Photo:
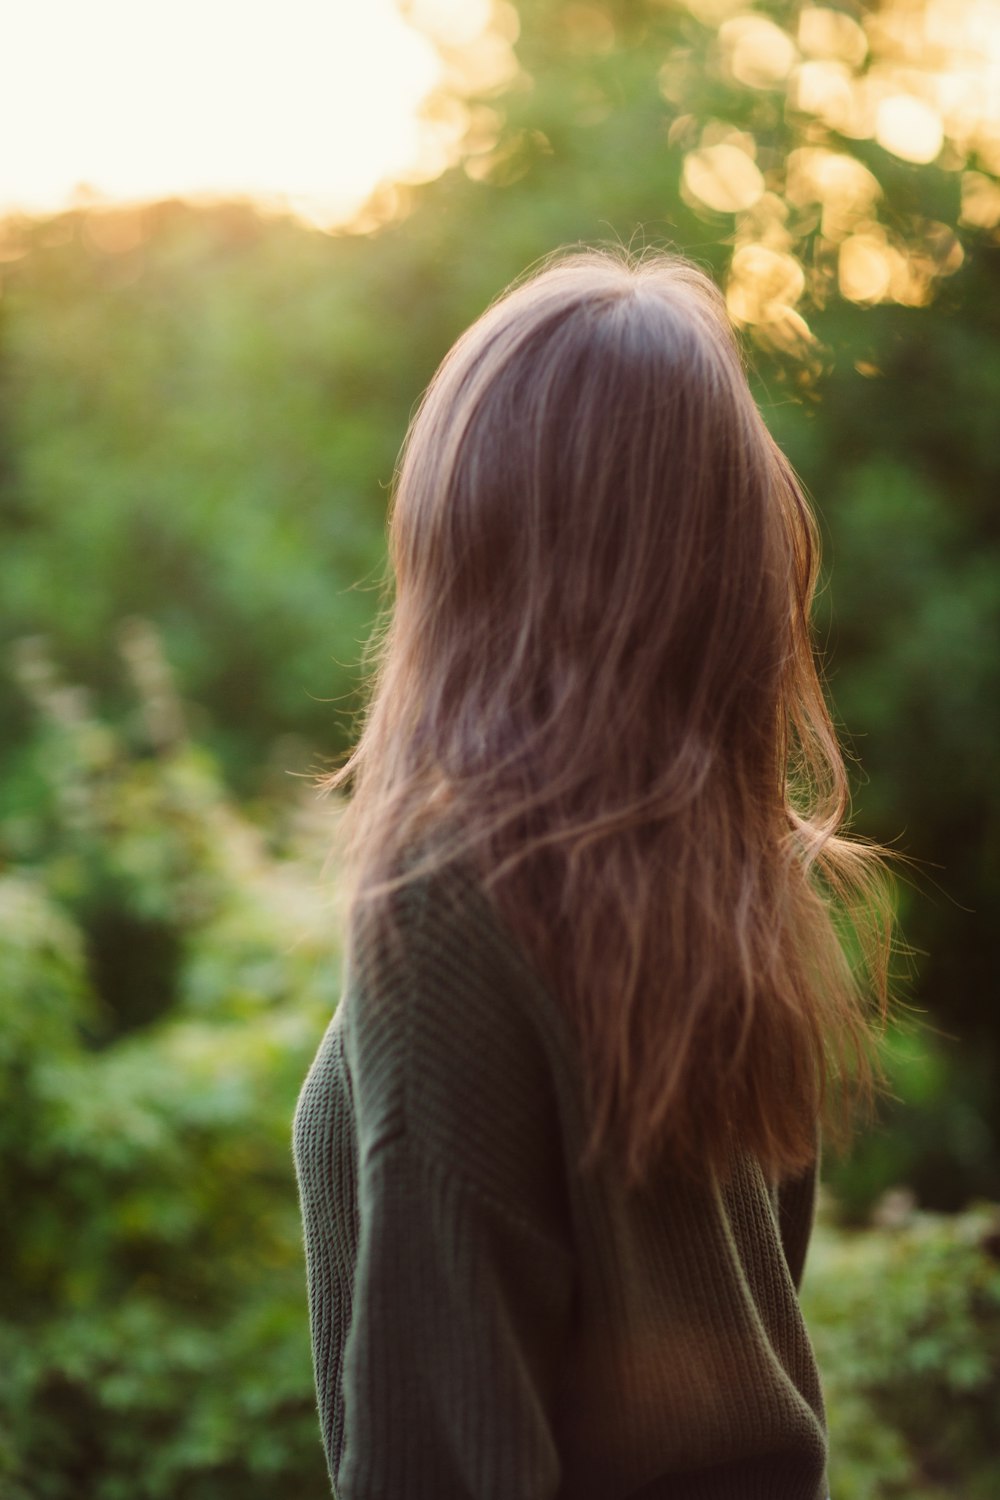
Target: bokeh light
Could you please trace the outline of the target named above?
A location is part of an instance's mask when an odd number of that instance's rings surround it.
[[[887,150],[903,160],[923,164],[935,160],[940,153],[944,139],[944,127],[940,116],[932,106],[910,95],[900,94],[883,99],[876,110],[875,139]]]
[[[764,193],[764,178],[752,158],[742,146],[726,142],[701,146],[688,154],[684,163],[682,185],[692,197],[713,211],[727,214],[750,208]]]
[[[797,304],[807,295],[821,307],[832,289],[863,306],[887,300],[917,307],[931,300],[940,281],[958,269],[964,253],[952,228],[889,210],[877,174],[854,155],[851,143],[869,141],[900,163],[961,173],[961,224],[993,232],[1000,224],[1000,0],[898,0],[863,10],[859,19],[831,7],[807,4],[788,28],[744,5],[723,0],[687,0],[687,8],[700,23],[717,30],[717,76],[731,87],[776,93],[788,124],[802,144],[779,156],[759,149],[753,134],[711,124],[698,133],[691,113],[675,122],[670,139],[685,146],[681,187],[687,203],[705,216],[734,215],[734,249],[727,290],[730,313],[760,340],[773,347],[782,326],[798,348],[810,335]],[[683,104],[692,83],[682,48],[660,70],[660,90],[669,102]]]
[[[768,88],[781,83],[786,79],[797,59],[797,49],[789,36],[780,26],[764,17],[755,15],[741,15],[724,22],[719,31],[719,38],[730,73],[736,80],[751,87]]]

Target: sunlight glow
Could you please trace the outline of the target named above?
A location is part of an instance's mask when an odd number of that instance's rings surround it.
[[[773,321],[784,317],[805,291],[805,277],[801,264],[792,256],[755,243],[738,248],[733,258],[727,292],[727,304],[731,315],[736,321],[746,324]]]
[[[719,39],[728,68],[734,78],[750,87],[773,88],[787,77],[797,58],[796,48],[790,37],[775,23],[761,16],[741,15],[724,22],[719,30]]]
[[[820,147],[802,147],[789,154],[786,170],[786,197],[799,209],[815,204],[821,207],[821,233],[830,242],[838,242],[865,220],[872,217],[882,193],[881,185],[870,171],[854,157]]]
[[[960,267],[965,253],[953,227],[912,214],[889,222],[877,173],[842,148],[843,140],[870,141],[903,162],[961,175],[961,224],[1000,236],[1000,14],[1000,0],[884,0],[878,7],[861,7],[859,21],[838,8],[805,3],[790,30],[753,9],[753,0],[683,0],[694,18],[718,31],[716,71],[725,81],[755,89],[780,90],[802,145],[789,151],[782,163],[761,152],[752,133],[713,123],[699,133],[695,115],[681,112],[671,126],[669,141],[685,150],[681,193],[696,213],[733,214],[733,253],[726,288],[730,314],[763,345],[784,349],[808,361],[815,342],[796,304],[806,295],[821,308],[835,286],[846,299],[865,305],[886,301],[919,307],[932,299],[941,281]],[[679,47],[661,66],[659,82],[664,99],[683,108],[690,83],[688,52]]]
[[[334,224],[351,217],[380,181],[434,176],[446,163],[461,121],[419,118],[424,102],[443,81],[447,64],[430,40],[408,24],[391,0],[162,0],[33,0],[6,13],[0,60],[0,135],[9,144],[0,163],[0,211],[56,212],[74,200],[124,202],[168,197],[243,197],[286,204],[317,223]],[[440,28],[451,18],[459,41],[475,48],[490,18],[489,0],[418,0]]]
[[[851,235],[841,243],[839,254],[838,274],[841,293],[850,300],[861,303],[878,302],[888,296],[893,270],[892,253],[883,236],[875,233]]]
[[[760,171],[746,150],[739,145],[724,142],[718,144],[704,145],[686,156],[683,168],[682,185],[690,195],[715,212],[730,214],[750,208],[764,193],[764,180]]]
[[[1000,224],[1000,186],[991,178],[977,171],[970,171],[963,174],[961,188],[961,223],[990,230]]]
[[[798,27],[798,45],[804,53],[813,57],[839,60],[858,68],[863,63],[868,51],[868,43],[863,28],[845,12],[819,7],[808,7],[800,13]]]
[[[876,116],[875,138],[884,148],[903,160],[919,164],[933,162],[940,153],[945,138],[941,117],[933,107],[910,95],[898,94],[887,97],[879,104]]]

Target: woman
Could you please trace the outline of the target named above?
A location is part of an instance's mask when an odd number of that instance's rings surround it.
[[[346,992],[304,1088],[295,1123],[319,1405],[331,1476],[340,1500],[655,1500],[824,1500],[826,1441],[820,1384],[796,1297],[812,1220],[819,1116],[870,1085],[869,1034],[885,987],[887,906],[878,852],[836,835],[846,807],[845,772],[815,670],[808,617],[817,561],[813,522],[796,480],[755,409],[717,290],[701,272],[677,258],[562,257],[500,300],[457,343],[434,379],[407,436],[390,525],[396,596],[365,731],[338,783],[354,780],[350,856],[355,878]]]

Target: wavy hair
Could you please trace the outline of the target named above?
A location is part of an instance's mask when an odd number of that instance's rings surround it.
[[[846,1118],[878,1074],[871,1042],[886,1001],[891,905],[882,851],[840,833],[849,800],[844,765],[816,669],[809,619],[818,561],[816,525],[798,482],[755,407],[720,294],[707,276],[682,258],[565,253],[500,298],[457,342],[434,377],[409,428],[396,480],[389,537],[396,595],[378,642],[373,696],[358,745],[331,785],[354,784],[349,820],[356,902],[370,902],[415,873],[459,857],[473,867],[501,916],[570,1016],[580,1043],[590,1116],[589,1160],[612,1148],[635,1184],[664,1153],[683,1168],[726,1174],[735,1148],[751,1151],[774,1179],[803,1170],[814,1158],[818,1117]]]

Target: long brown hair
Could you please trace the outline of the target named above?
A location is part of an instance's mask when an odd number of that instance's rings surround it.
[[[501,298],[459,339],[434,378],[410,427],[397,477],[389,538],[396,597],[378,645],[374,693],[359,745],[332,785],[354,782],[349,826],[358,901],[374,901],[402,876],[408,850],[427,850],[415,869],[463,856],[572,1019],[580,1042],[592,1122],[589,1156],[612,1144],[634,1183],[662,1152],[687,1168],[725,1172],[735,1146],[751,1151],[774,1178],[808,1165],[823,1104],[871,1089],[873,1021],[885,1000],[890,907],[880,851],[837,834],[847,811],[847,777],[814,662],[809,615],[817,568],[816,526],[798,482],[755,407],[720,295],[708,277],[681,258],[584,252],[561,256]]]

